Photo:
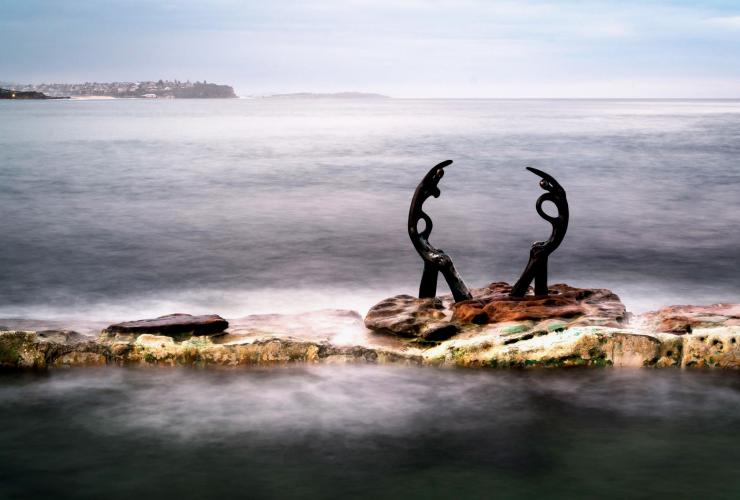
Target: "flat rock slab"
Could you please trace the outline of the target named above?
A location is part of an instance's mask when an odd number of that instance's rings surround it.
[[[695,305],[677,305],[665,307],[654,312],[646,313],[643,317],[646,327],[654,331],[678,334],[686,334],[700,328],[710,328],[736,326],[740,326],[740,304],[716,304],[707,306]]]
[[[198,336],[219,334],[228,328],[229,324],[226,320],[217,315],[210,315],[194,316],[187,314],[172,314],[153,319],[149,319],[125,322],[108,326],[103,332],[104,336],[154,334],[169,336],[178,336],[189,335]]]
[[[517,298],[510,296],[511,288],[510,284],[498,282],[483,288],[472,290],[473,299],[455,303],[450,295],[422,299],[404,295],[395,296],[384,300],[372,307],[365,318],[366,327],[378,333],[392,334],[400,337],[428,341],[442,341],[486,325],[506,324],[509,330],[529,331],[537,323],[547,322],[542,328],[549,331],[579,326],[596,326],[616,328],[623,326],[627,319],[626,309],[616,294],[606,289],[583,289],[561,284],[552,285],[547,296],[528,296]]]

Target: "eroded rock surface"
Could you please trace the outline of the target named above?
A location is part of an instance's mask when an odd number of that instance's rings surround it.
[[[372,307],[365,318],[365,326],[372,330],[383,333],[388,333],[405,338],[416,338],[427,341],[435,341],[447,339],[460,331],[461,325],[457,322],[451,320],[452,312],[450,308],[452,301],[451,295],[440,298],[418,298],[407,295],[398,295],[384,300]]]
[[[553,319],[561,319],[571,326],[580,326],[593,325],[615,327],[621,326],[626,320],[626,309],[616,294],[606,289],[588,289],[576,288],[563,284],[551,285],[548,296],[540,297],[530,295],[519,298],[510,297],[511,287],[508,283],[493,283],[486,288],[479,290],[472,300],[453,304],[453,319],[463,323],[489,324],[507,321],[517,321]]]
[[[493,283],[487,287],[472,290],[473,299],[455,303],[450,295],[429,299],[421,299],[405,295],[388,298],[372,307],[365,318],[365,324],[369,329],[381,333],[391,334],[406,338],[416,338],[426,341],[436,341],[448,339],[462,332],[473,330],[485,325],[518,323],[523,329],[529,329],[539,322],[550,321],[546,329],[563,329],[578,326],[620,327],[625,323],[627,315],[625,307],[617,295],[606,289],[583,289],[561,284],[550,286],[550,295],[541,297],[527,296],[520,298],[509,297],[511,286],[506,283]]]
[[[194,316],[187,314],[173,314],[151,319],[146,319],[126,322],[110,325],[102,332],[109,337],[114,337],[118,335],[130,335],[153,334],[172,336],[197,336],[219,334],[228,328],[229,324],[226,320],[217,315],[210,315]]]
[[[0,368],[45,368],[53,366],[79,366],[91,364],[96,365],[106,364],[108,360],[107,347],[93,337],[82,335],[76,332],[68,331],[1,331],[0,336]]]

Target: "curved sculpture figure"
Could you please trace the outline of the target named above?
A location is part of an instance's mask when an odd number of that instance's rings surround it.
[[[447,282],[456,302],[472,298],[469,290],[456,270],[450,257],[443,251],[432,246],[428,240],[433,227],[432,219],[422,209],[424,202],[430,197],[439,197],[441,193],[437,185],[444,174],[444,168],[453,163],[450,159],[433,167],[426,175],[417,187],[411,202],[408,220],[408,232],[412,243],[424,262],[424,267],[419,290],[419,298],[426,298],[435,297],[437,284],[438,273],[442,273]],[[418,227],[421,220],[424,220],[424,228],[420,232]]]
[[[528,170],[541,177],[540,185],[546,192],[539,197],[536,203],[536,209],[538,214],[552,225],[552,232],[548,240],[535,242],[531,248],[529,261],[521,276],[512,288],[510,295],[514,297],[523,297],[527,292],[530,284],[534,279],[534,296],[548,295],[547,275],[548,257],[562,242],[567,231],[569,219],[569,209],[565,191],[555,179],[547,173],[531,167],[527,167]],[[545,201],[550,201],[555,205],[558,211],[557,216],[552,216],[543,211],[542,206]]]

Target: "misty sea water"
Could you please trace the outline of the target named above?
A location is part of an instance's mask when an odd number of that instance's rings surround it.
[[[0,267],[0,317],[63,317],[85,315],[113,320],[178,311],[220,313],[227,318],[250,313],[337,307],[364,310],[388,294],[416,292],[422,264],[409,242],[405,227],[410,197],[425,172],[444,159],[454,160],[441,184],[442,196],[426,204],[435,224],[431,242],[448,251],[469,286],[516,279],[526,263],[531,242],[548,236],[550,226],[536,215],[533,204],[541,192],[537,178],[523,168],[530,165],[553,174],[567,190],[572,216],[566,240],[551,258],[550,281],[613,289],[634,312],[674,303],[702,303],[735,300],[740,290],[740,195],[740,101],[638,100],[429,100],[240,99],[236,100],[140,100],[0,102]]]
[[[441,160],[454,159],[441,183],[442,196],[425,204],[435,223],[431,241],[448,252],[469,286],[516,279],[526,263],[531,242],[548,236],[549,226],[537,216],[538,179],[523,168],[529,165],[551,173],[567,190],[571,215],[568,235],[550,260],[550,282],[613,289],[634,313],[676,303],[740,302],[740,100],[341,100],[241,99],[0,102],[0,318],[59,320],[64,323],[128,320],[176,312],[216,313],[228,318],[258,313],[350,308],[361,312],[388,295],[416,292],[422,266],[405,232],[411,193],[425,173]],[[0,375],[0,498],[656,498],[738,498],[740,486],[736,471],[740,455],[740,379],[735,372],[623,370],[500,372],[372,366],[322,366],[264,370],[94,369]]]
[[[740,490],[737,464],[740,459],[740,378],[737,373],[666,370],[453,371],[392,366],[333,366],[265,370],[87,369],[53,372],[47,375],[19,374],[0,377],[0,498],[126,499],[130,498],[361,499],[397,498],[432,499],[482,498],[645,499],[658,497],[736,499]]]

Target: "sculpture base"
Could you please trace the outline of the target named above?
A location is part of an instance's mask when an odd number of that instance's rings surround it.
[[[552,285],[547,296],[526,295],[520,298],[510,297],[511,288],[510,284],[498,282],[483,288],[472,290],[473,299],[457,303],[453,302],[451,295],[428,299],[422,299],[404,295],[388,298],[372,307],[365,318],[365,325],[373,331],[426,341],[436,341],[445,340],[466,331],[476,332],[486,325],[507,325],[514,330],[550,331],[578,326],[592,326],[621,327],[626,323],[627,315],[626,309],[617,295],[606,289],[581,289],[562,284]]]

